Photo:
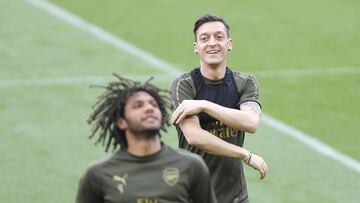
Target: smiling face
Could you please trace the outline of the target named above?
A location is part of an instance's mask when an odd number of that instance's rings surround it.
[[[225,25],[221,22],[207,22],[199,27],[196,33],[196,42],[194,42],[194,49],[195,53],[198,53],[200,58],[201,66],[213,66],[211,67],[217,66],[226,65],[226,58],[228,50],[232,48],[232,43],[231,38],[228,37]]]
[[[154,98],[148,93],[144,91],[138,91],[131,95],[128,99],[125,106],[124,113],[124,118],[120,118],[118,124],[119,128],[129,132],[135,136],[139,138],[150,138],[158,135],[161,128],[162,119],[162,115],[158,104]]]

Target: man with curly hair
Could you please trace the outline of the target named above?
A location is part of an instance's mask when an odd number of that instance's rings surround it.
[[[160,136],[160,131],[165,129],[168,125],[170,102],[169,92],[158,88],[147,81],[143,84],[115,75],[118,80],[109,84],[105,87],[106,91],[99,98],[94,107],[95,109],[88,120],[89,124],[93,124],[93,130],[90,138],[99,135],[96,143],[103,142],[106,152],[112,144],[113,150],[119,149],[107,159],[90,166],[80,181],[76,202],[81,203],[129,202],[138,203],[180,203],[184,202],[201,203],[217,203],[207,167],[200,157],[184,150],[171,148],[162,142]]]

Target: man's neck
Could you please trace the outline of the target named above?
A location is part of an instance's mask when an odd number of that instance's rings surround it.
[[[157,153],[161,148],[161,144],[160,137],[158,136],[156,136],[150,139],[138,139],[135,137],[127,136],[128,149],[127,147],[127,149],[129,153],[134,155],[137,156],[148,156]]]
[[[201,63],[200,67],[200,71],[203,77],[204,77],[211,80],[220,80],[224,78],[226,71],[226,63],[214,65],[213,66],[208,64]]]

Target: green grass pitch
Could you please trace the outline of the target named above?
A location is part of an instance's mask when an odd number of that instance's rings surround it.
[[[360,160],[360,139],[357,126],[360,121],[360,110],[357,106],[360,102],[360,37],[360,15],[357,10],[360,6],[359,1],[311,1],[291,2],[282,0],[268,1],[170,1],[109,0],[105,1],[53,0],[54,4],[173,65],[184,72],[199,64],[192,50],[193,35],[192,28],[194,21],[204,13],[211,12],[221,15],[230,23],[234,47],[228,62],[232,68],[257,75],[261,86],[261,98],[264,112],[310,135],[358,161]],[[133,55],[117,49],[85,31],[75,27],[22,0],[2,0],[0,4],[0,37],[0,202],[10,202],[57,203],[74,202],[78,181],[90,162],[104,155],[103,147],[93,145],[94,140],[87,140],[90,129],[85,122],[100,90],[88,87],[92,84],[101,84],[111,80],[112,71],[142,80],[155,75],[155,83],[168,88],[171,77]],[[251,202],[282,203],[322,202],[328,203],[359,202],[360,174],[341,164],[320,154],[270,126],[263,123],[257,133],[246,137],[245,147],[264,156],[270,168],[269,176],[261,182],[257,173],[246,166],[246,174]],[[177,135],[172,127],[163,137],[165,142],[176,146]]]

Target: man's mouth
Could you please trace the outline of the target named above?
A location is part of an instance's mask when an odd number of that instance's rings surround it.
[[[147,116],[142,119],[144,120],[158,120],[158,118],[154,116]]]
[[[206,52],[208,53],[206,54],[216,54],[220,52],[217,50],[211,50]]]

